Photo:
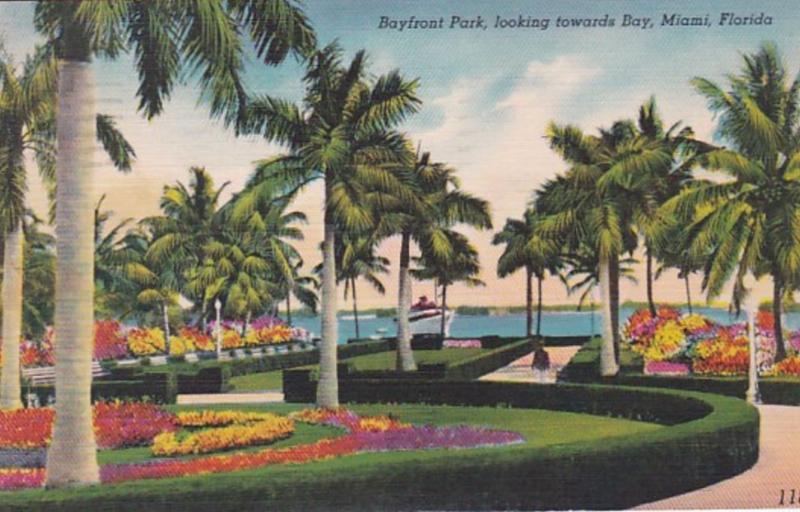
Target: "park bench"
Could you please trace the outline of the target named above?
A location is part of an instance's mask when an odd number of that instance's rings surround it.
[[[31,385],[54,384],[55,380],[55,366],[47,366],[43,367],[22,368],[22,376],[29,381]],[[110,374],[103,368],[102,368],[99,361],[92,361],[92,378],[94,379],[104,377]]]

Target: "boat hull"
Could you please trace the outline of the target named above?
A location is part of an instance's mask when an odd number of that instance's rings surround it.
[[[441,324],[442,314],[440,310],[435,313],[420,315],[416,318],[419,312],[412,312],[410,316],[410,329],[412,335],[427,334],[439,334],[441,331]],[[449,336],[450,328],[452,322],[455,316],[455,312],[447,310],[446,314],[445,325],[445,337]]]

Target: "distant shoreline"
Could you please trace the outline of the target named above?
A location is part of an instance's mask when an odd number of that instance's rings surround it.
[[[525,313],[525,305],[507,306],[482,306],[463,305],[455,307],[456,314],[467,316],[500,316]],[[543,305],[543,312],[561,312],[565,313],[595,311],[600,311],[600,304],[591,305],[585,304],[579,308],[574,304],[554,304],[552,305]],[[380,318],[395,318],[396,308],[368,308],[359,311],[359,317],[374,316]],[[692,305],[697,308],[703,308],[728,309],[729,303],[719,301],[708,304],[703,301]],[[647,308],[647,302],[627,301],[620,305],[625,308]],[[292,311],[292,316],[301,317],[311,317],[316,316],[308,310]],[[685,303],[658,303],[659,306],[668,306],[683,310],[687,309]],[[353,316],[352,309],[342,309],[338,311],[338,316]],[[800,304],[786,307],[786,311],[800,311]],[[770,304],[766,302],[761,305],[762,310]],[[534,316],[537,310],[534,306]]]

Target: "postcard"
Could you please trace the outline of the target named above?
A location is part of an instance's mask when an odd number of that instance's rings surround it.
[[[735,510],[800,508],[800,306],[800,12],[795,1],[487,0],[34,0],[0,2],[0,317],[0,510],[231,510]]]

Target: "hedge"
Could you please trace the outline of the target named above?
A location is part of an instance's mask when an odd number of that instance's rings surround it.
[[[184,394],[224,393],[230,389],[229,381],[231,377],[315,364],[319,362],[319,350],[312,350],[265,355],[261,358],[233,359],[228,361],[202,360],[196,363],[173,363],[162,366],[126,367],[112,369],[112,377],[117,378],[117,375],[137,375],[141,372],[148,374],[173,374],[176,381],[177,393]],[[388,340],[374,340],[359,344],[338,346],[339,360],[390,350],[393,343]]]
[[[718,376],[696,375],[667,376],[661,375],[646,375],[642,373],[642,366],[640,362],[630,357],[629,351],[623,351],[622,355],[627,357],[622,362],[619,375],[612,377],[600,377],[599,372],[599,339],[594,339],[579,351],[562,371],[558,377],[563,381],[582,383],[597,383],[612,385],[665,388],[713,393],[744,399],[748,385],[748,378],[743,376]],[[800,378],[792,377],[759,377],[759,389],[763,403],[777,405],[800,405]]]
[[[500,405],[605,415],[657,422],[670,427],[622,438],[609,438],[544,448],[518,449],[493,458],[490,450],[479,455],[473,452],[442,457],[438,464],[406,461],[391,464],[391,470],[378,467],[369,475],[355,479],[341,474],[311,491],[322,502],[315,502],[295,489],[294,497],[304,501],[291,506],[302,507],[393,510],[407,509],[623,509],[697,489],[738,474],[752,466],[758,459],[759,418],[756,409],[737,399],[710,394],[641,388],[566,384],[554,386],[499,382],[386,381],[346,380],[340,383],[340,397],[343,402],[419,403],[476,406]],[[388,474],[397,487],[386,480]]]
[[[92,401],[100,400],[107,401],[119,399],[124,400],[140,400],[145,397],[154,402],[168,404],[175,403],[178,390],[176,375],[168,373],[150,374],[141,373],[125,379],[94,380],[91,389]],[[37,395],[40,404],[46,404],[56,396],[54,385],[23,385],[23,397],[27,403],[26,395],[30,393]]]
[[[415,372],[400,372],[392,370],[364,370],[356,371],[344,362],[339,364],[337,374],[340,380],[365,379],[398,379],[407,380],[422,379],[459,381],[476,379],[481,376],[502,367],[532,351],[533,347],[533,340],[517,340],[512,343],[506,343],[499,348],[481,353],[448,365],[443,363],[433,364],[420,364]],[[285,402],[313,402],[316,392],[315,369],[305,368],[283,370],[283,389]]]

